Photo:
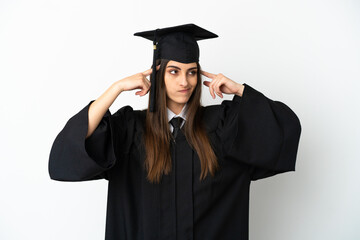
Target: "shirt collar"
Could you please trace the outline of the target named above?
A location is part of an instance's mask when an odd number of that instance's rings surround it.
[[[183,108],[181,112],[177,115],[168,108],[167,109],[168,120],[170,123],[170,120],[174,117],[182,117],[185,121],[186,119],[186,111],[187,103],[186,103]]]

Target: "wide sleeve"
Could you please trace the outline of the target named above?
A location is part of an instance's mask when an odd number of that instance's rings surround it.
[[[301,127],[300,122],[297,116],[288,106],[281,102],[271,100],[247,84],[243,84],[245,87],[242,97],[235,95],[232,101],[225,100],[221,105],[220,123],[218,129],[224,152],[226,158],[234,159],[241,162],[249,165],[251,179],[255,180],[272,176],[281,173],[289,171],[295,171],[295,166],[298,147],[301,131]]]
[[[92,180],[104,178],[107,179],[107,171],[113,167],[117,162],[121,160],[123,154],[127,152],[131,142],[131,134],[133,123],[131,120],[132,110],[131,106],[125,106],[112,115],[108,109],[100,123],[91,136],[86,139],[86,135],[88,130],[88,110],[92,101],[73,117],[72,116],[55,139],[50,152],[49,163],[48,167],[51,179],[62,181],[79,181]]]

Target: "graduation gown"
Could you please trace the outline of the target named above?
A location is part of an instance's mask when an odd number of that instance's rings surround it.
[[[143,166],[145,155],[143,140],[144,127],[146,114],[146,110],[134,110],[129,106],[124,106],[112,115],[108,110],[96,130],[89,138],[85,139],[88,127],[88,108],[92,101],[68,121],[53,143],[49,161],[49,171],[51,179],[63,181],[84,181],[104,178],[108,180],[108,196],[105,240],[129,239],[134,240],[220,240],[248,240],[249,189],[251,180],[256,180],[289,171],[295,171],[296,158],[301,129],[300,121],[294,112],[284,103],[272,100],[245,83],[245,87],[242,97],[235,95],[232,100],[225,100],[219,105],[202,107],[202,119],[214,150],[217,156],[220,168],[213,177],[209,174],[203,182],[199,180],[201,169],[199,157],[189,145],[183,133],[180,130],[175,142],[171,144],[172,164],[172,173],[163,176],[160,184],[152,184],[146,178],[146,172]]]

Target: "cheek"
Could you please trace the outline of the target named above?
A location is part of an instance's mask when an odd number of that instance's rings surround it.
[[[195,88],[197,84],[197,77],[193,77],[195,78],[191,79],[190,84],[191,82],[191,85]]]
[[[173,95],[173,92],[174,88],[171,83],[172,83],[171,79],[168,79],[168,81],[166,80],[164,81],[165,85],[166,94],[167,96],[172,95]]]
[[[164,83],[166,91],[169,91],[167,90],[171,88],[170,84],[171,82],[171,81],[165,74],[164,79]]]

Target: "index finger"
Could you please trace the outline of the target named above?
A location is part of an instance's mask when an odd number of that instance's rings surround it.
[[[147,76],[151,74],[152,72],[152,68],[151,68],[147,70],[142,73],[143,75]],[[159,70],[160,66],[160,64],[156,66],[156,70]]]
[[[216,75],[211,73],[209,73],[203,70],[201,70],[201,74],[207,77],[212,79],[215,78]]]

